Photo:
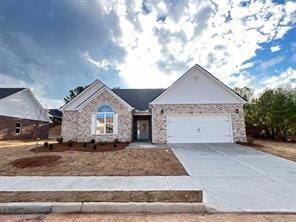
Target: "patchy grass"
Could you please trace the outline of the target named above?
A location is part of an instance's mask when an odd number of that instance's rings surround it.
[[[61,152],[45,151],[53,155],[59,155],[63,158],[52,165],[48,166],[41,166],[30,168],[19,168],[12,165],[11,162],[21,158],[31,158],[36,155],[31,151],[33,147],[30,147],[20,147],[0,148],[0,175],[13,176],[76,176],[153,176],[169,176],[188,175],[182,165],[177,159],[174,154],[170,149],[159,149],[155,148],[151,149],[123,149],[115,151],[97,152],[87,152],[71,150]],[[45,152],[41,152],[36,156],[43,156]],[[43,149],[49,149],[44,147],[39,149],[40,152]]]
[[[247,146],[249,146],[260,151],[275,155],[286,159],[291,160],[296,162],[296,143],[283,142],[279,142],[264,140],[254,140],[256,141],[252,144],[247,144]]]
[[[48,192],[41,191],[43,192],[0,192],[0,202],[4,203],[11,202],[202,202],[202,193],[199,191],[70,191],[66,192],[62,191],[58,192],[54,191]]]

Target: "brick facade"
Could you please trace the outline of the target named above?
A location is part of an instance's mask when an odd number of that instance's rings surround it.
[[[167,143],[166,130],[167,130],[166,125],[166,118],[167,114],[187,114],[192,115],[197,114],[195,115],[202,114],[214,114],[223,113],[230,114],[232,121],[233,137],[235,142],[238,141],[245,142],[246,140],[245,124],[244,117],[243,104],[204,104],[206,105],[190,104],[191,105],[185,104],[187,105],[153,105],[152,112],[152,142],[161,144],[163,143]],[[163,114],[161,114],[161,110],[163,110]],[[238,110],[238,113],[235,111]]]
[[[47,122],[32,120],[13,117],[4,116],[0,116],[0,140],[24,139],[34,139],[35,131],[37,132],[37,137],[38,137],[42,139],[46,139],[48,138],[49,128],[49,123]],[[16,122],[20,122],[22,126],[21,130],[21,134],[16,135],[18,134],[15,133],[16,127]],[[37,128],[34,126],[38,126]]]
[[[118,99],[112,95],[108,91],[104,91],[89,103],[81,110],[76,110],[72,111],[68,110],[64,111],[62,125],[62,136],[65,141],[72,140],[82,142],[87,142],[94,138],[97,141],[102,141],[111,142],[117,139],[122,142],[131,142],[132,132],[132,114],[128,107],[124,104]],[[115,112],[118,113],[118,134],[112,135],[91,135],[91,118],[92,114],[96,112],[96,108],[105,104],[112,106]]]

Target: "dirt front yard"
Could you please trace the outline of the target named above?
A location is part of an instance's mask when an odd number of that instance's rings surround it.
[[[94,152],[77,151],[73,150],[60,152],[56,152],[52,151],[48,152],[40,152],[37,154],[37,158],[50,155],[60,156],[55,163],[44,166],[38,166],[32,167],[28,164],[29,167],[17,167],[16,160],[22,158],[28,158],[32,157],[34,161],[35,154],[32,150],[33,146],[29,147],[16,147],[0,148],[0,176],[7,176],[59,176],[63,175],[68,176],[119,176],[167,176],[188,175],[186,171],[170,149],[155,148],[151,149],[123,149],[114,151]]]
[[[284,158],[289,160],[296,161],[296,143],[280,142],[271,141],[265,140],[254,140],[256,141],[252,144],[247,146],[250,146],[255,149],[268,153]]]

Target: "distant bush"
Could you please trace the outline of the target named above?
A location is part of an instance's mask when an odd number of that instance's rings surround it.
[[[44,147],[47,148],[48,146],[48,142],[44,142]]]
[[[96,140],[95,142],[95,139],[91,139],[90,142],[91,144],[95,144]]]
[[[97,145],[95,144],[93,144],[93,150],[96,150],[97,149]]]
[[[83,147],[87,147],[87,143],[83,143]]]
[[[62,142],[63,144],[63,137],[58,137],[56,140],[57,142],[61,144]]]
[[[72,147],[74,142],[71,140],[70,140],[67,142],[68,146],[68,147]]]
[[[49,149],[52,150],[54,146],[54,144],[49,144]]]

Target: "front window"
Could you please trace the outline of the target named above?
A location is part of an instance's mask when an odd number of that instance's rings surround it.
[[[113,134],[114,113],[113,109],[111,106],[107,105],[102,105],[97,109],[96,118],[96,134]]]
[[[15,129],[15,133],[16,135],[20,135],[21,133],[22,126],[21,122],[17,122],[16,125]]]

